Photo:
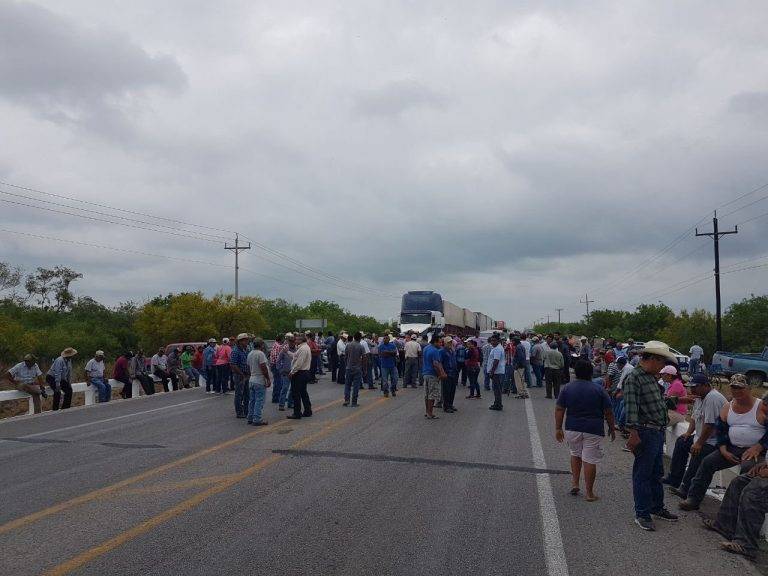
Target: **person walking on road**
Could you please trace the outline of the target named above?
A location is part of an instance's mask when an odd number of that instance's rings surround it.
[[[546,386],[546,394],[545,398],[552,399],[554,394],[555,399],[559,396],[562,379],[562,374],[564,362],[564,358],[559,348],[557,341],[552,341],[549,345],[549,349],[544,352],[544,366]]]
[[[214,392],[216,375],[215,364],[216,341],[214,338],[210,338],[202,352],[203,358],[202,369],[206,384],[206,393],[210,394]]]
[[[278,360],[282,351],[284,339],[283,334],[278,334],[269,352],[269,362],[272,375],[272,404],[279,404],[280,394],[282,386],[282,377],[278,369]]]
[[[214,364],[216,368],[216,378],[214,392],[222,394],[227,394],[229,390],[229,384],[231,375],[230,362],[230,358],[232,351],[229,338],[222,338],[222,344],[216,349],[214,359]]]
[[[561,443],[565,440],[570,450],[571,457],[570,461],[572,477],[572,486],[570,494],[576,496],[580,491],[580,478],[583,469],[586,492],[585,499],[590,503],[599,499],[594,492],[594,487],[598,465],[603,457],[602,442],[605,435],[605,423],[607,422],[611,441],[615,440],[615,426],[610,398],[602,386],[592,381],[593,368],[591,362],[582,358],[575,363],[574,368],[576,379],[565,386],[558,397],[555,410],[556,440]],[[562,430],[565,419],[565,431]]]
[[[104,403],[110,401],[112,390],[108,380],[105,381],[104,376],[105,367],[104,358],[104,352],[101,350],[97,350],[93,358],[89,359],[84,368],[87,384],[93,386],[97,391],[98,403]]]
[[[421,347],[416,340],[416,335],[411,335],[408,339],[405,345],[405,371],[403,384],[403,388],[408,388],[409,384],[412,388],[417,388],[418,370],[418,366],[420,361],[421,351]]]
[[[247,418],[248,409],[249,381],[250,374],[247,360],[248,354],[247,347],[250,339],[248,333],[241,333],[237,336],[235,348],[231,351],[230,358],[230,367],[235,384],[234,405],[237,418]]]
[[[331,382],[337,382],[338,362],[338,356],[336,339],[332,331],[328,331],[325,339],[323,342],[328,357],[329,365],[329,370],[331,374]]]
[[[465,399],[481,399],[480,388],[478,380],[480,372],[480,366],[482,359],[482,354],[479,349],[475,340],[470,339],[467,344],[468,350],[466,364],[466,368],[469,384],[469,394]]]
[[[55,359],[46,375],[46,381],[53,391],[53,410],[66,409],[71,407],[73,392],[71,384],[72,366],[72,358],[77,354],[77,350],[68,346],[61,352],[60,356]]]
[[[737,374],[731,377],[730,386],[732,400],[723,405],[720,411],[718,429],[717,450],[708,455],[702,461],[688,491],[687,499],[679,503],[679,509],[687,511],[698,510],[715,473],[718,471],[738,465],[742,474],[748,471],[762,454],[768,442],[768,434],[766,430],[768,406],[752,395],[744,375]]]
[[[19,391],[24,392],[30,395],[34,413],[38,414],[42,412],[41,401],[41,397],[46,399],[47,395],[42,376],[42,372],[37,363],[37,358],[31,354],[26,354],[21,362],[15,365],[7,371],[7,377],[10,383]]]
[[[388,398],[391,392],[392,397],[396,397],[398,377],[397,365],[398,359],[398,352],[397,345],[390,341],[390,334],[385,334],[382,342],[379,346],[379,358],[381,366],[381,386],[382,394]]]
[[[345,375],[346,363],[345,351],[348,340],[348,336],[346,333],[342,332],[339,336],[336,346],[338,360],[337,377],[336,382],[339,384],[345,384],[346,379]]]
[[[346,361],[346,380],[344,390],[344,401],[343,406],[349,406],[351,401],[352,407],[357,407],[359,391],[363,384],[363,375],[367,368],[367,358],[361,343],[362,337],[361,332],[356,332],[353,336],[353,340],[347,344],[345,349]]]
[[[644,530],[653,531],[655,527],[652,517],[668,521],[677,521],[678,517],[667,510],[664,505],[664,491],[661,481],[664,473],[663,462],[663,448],[668,418],[667,410],[661,388],[658,384],[656,376],[664,367],[668,361],[676,362],[676,357],[670,350],[668,345],[659,341],[648,341],[642,351],[638,366],[627,375],[622,384],[625,407],[626,428],[630,431],[627,447],[635,456],[633,468],[633,494],[635,506],[635,523]]]
[[[542,342],[538,336],[533,338],[533,345],[531,351],[530,362],[536,381],[536,386],[540,388],[543,387],[544,371],[544,367],[543,362],[546,343]]]
[[[458,379],[458,368],[453,338],[447,337],[444,340],[444,345],[441,353],[442,365],[448,377],[442,380],[442,407],[444,412],[449,413],[453,413],[458,410],[454,407],[454,402]]]
[[[441,349],[443,345],[442,338],[437,334],[433,334],[431,343],[426,346],[423,351],[423,355],[422,372],[424,376],[425,408],[425,417],[428,419],[436,419],[439,417],[434,414],[434,408],[436,403],[442,401],[442,389],[441,380],[447,378],[442,362]]]
[[[253,343],[254,347],[247,357],[247,362],[250,374],[249,381],[248,407],[247,414],[247,421],[248,425],[261,426],[267,425],[267,421],[263,420],[262,415],[266,392],[266,389],[271,386],[271,375],[267,358],[264,352],[264,340],[260,338],[255,338]]]
[[[490,376],[492,383],[494,398],[494,402],[488,409],[498,411],[503,410],[502,395],[503,382],[506,368],[504,349],[500,342],[500,338],[498,334],[493,334],[489,340],[491,348],[488,354],[486,367],[486,371]]]
[[[311,358],[311,351],[306,342],[306,337],[302,334],[297,334],[296,339],[299,344],[294,354],[290,370],[291,387],[291,391],[293,402],[293,414],[286,416],[290,419],[299,419],[312,416],[312,409],[307,387],[308,382],[310,378]]]

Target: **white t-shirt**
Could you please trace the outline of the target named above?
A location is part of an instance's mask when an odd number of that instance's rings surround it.
[[[628,374],[632,372],[636,368],[629,363],[626,363],[620,374],[619,381],[617,387],[619,390],[623,388],[623,382]]]
[[[370,348],[369,344],[366,339],[362,339],[360,343],[363,348],[364,355],[365,354],[370,354]]]
[[[269,364],[266,355],[262,350],[254,349],[247,355],[247,361],[250,371],[250,377],[249,381],[256,384],[265,385],[266,381],[261,369],[261,365],[263,364],[267,366],[267,373]]]
[[[85,371],[89,378],[97,378],[95,377],[103,378],[105,369],[105,365],[103,360],[98,361],[92,358],[85,364]]]
[[[694,344],[690,349],[689,353],[692,360],[699,360],[703,354],[704,353],[703,348],[698,345]]]
[[[531,343],[527,340],[523,340],[522,339],[521,344],[525,350],[526,358],[526,360],[530,361],[531,357]]]
[[[337,352],[339,356],[343,355],[345,351],[346,347],[346,342],[340,339],[337,343]]]
[[[417,342],[413,340],[409,340],[405,345],[405,358],[418,358],[421,351],[421,347]]]
[[[505,374],[506,367],[505,366],[505,356],[504,349],[501,344],[499,344],[490,350],[486,366],[486,371],[490,372],[493,367],[494,360],[498,360],[498,364],[495,371],[495,374]]]

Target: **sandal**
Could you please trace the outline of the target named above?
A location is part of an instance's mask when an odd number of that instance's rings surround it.
[[[729,541],[725,542],[720,542],[720,548],[731,553],[738,554],[746,557],[750,559],[755,559],[756,555],[750,552],[741,545],[734,542]]]
[[[587,496],[586,495],[585,500],[588,502],[595,502],[601,499],[600,498],[600,497],[595,495],[591,497]]]
[[[579,494],[580,490],[580,488],[578,487],[572,487],[570,490],[569,494],[573,496],[575,496]]]
[[[425,418],[430,419],[438,419],[439,417],[433,414],[434,415],[425,414]]]
[[[716,520],[711,519],[707,518],[702,518],[702,526],[706,529],[717,533],[730,540],[730,536],[722,531],[718,526]]]

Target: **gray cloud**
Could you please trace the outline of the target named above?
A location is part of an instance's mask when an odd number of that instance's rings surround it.
[[[361,115],[387,118],[396,117],[411,109],[432,108],[439,108],[446,104],[447,99],[416,80],[404,80],[389,83],[378,88],[364,91],[356,96],[354,102],[354,110]]]

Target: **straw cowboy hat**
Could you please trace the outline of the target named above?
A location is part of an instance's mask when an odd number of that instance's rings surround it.
[[[62,357],[67,358],[74,356],[78,353],[77,350],[71,347],[68,347],[63,350],[61,354]]]
[[[671,361],[677,364],[677,357],[670,351],[670,347],[665,343],[660,341],[648,341],[642,349],[640,353],[647,353],[662,357]]]

